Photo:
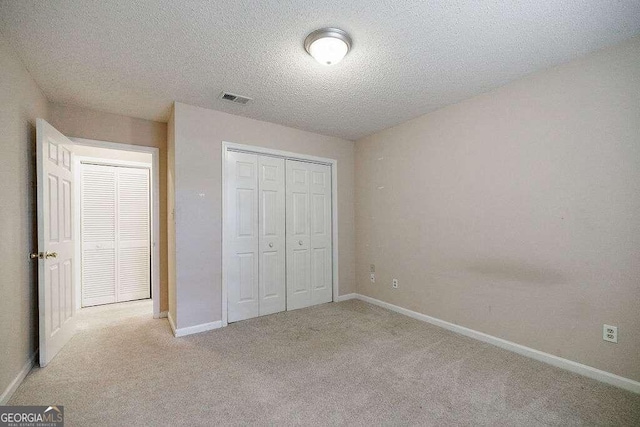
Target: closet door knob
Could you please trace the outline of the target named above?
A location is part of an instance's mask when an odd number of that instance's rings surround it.
[[[273,242],[269,243],[269,247],[272,248],[273,248],[273,243],[271,243]]]
[[[299,245],[303,245],[303,241],[301,239],[299,242]]]

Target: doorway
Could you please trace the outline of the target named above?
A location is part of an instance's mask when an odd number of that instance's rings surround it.
[[[36,251],[29,254],[30,258],[38,261],[39,358],[40,366],[45,367],[75,334],[81,303],[81,265],[80,224],[81,163],[83,150],[92,150],[94,162],[104,162],[123,159],[108,158],[107,152],[114,157],[121,156],[123,152],[144,153],[151,156],[150,167],[147,156],[145,178],[150,181],[150,193],[144,197],[150,211],[151,225],[144,230],[149,233],[147,251],[150,255],[151,300],[153,317],[159,318],[159,246],[158,242],[160,226],[159,215],[159,149],[81,139],[70,139],[61,133],[43,119],[37,118],[36,123],[36,154],[37,202],[38,246]],[[98,191],[94,196],[101,197]]]
[[[80,263],[81,277],[81,308],[92,306],[143,299],[150,299],[151,294],[150,249],[150,163],[130,164],[124,165],[119,162],[85,157],[80,157],[80,236],[81,254]]]
[[[159,203],[157,156],[157,149],[75,138],[71,138],[74,143],[74,158],[75,182],[74,191],[75,227],[77,231],[76,262],[74,271],[75,293],[75,305],[77,310],[110,304],[149,299],[149,315],[160,318],[159,307]],[[118,314],[120,310],[104,308],[103,312]]]

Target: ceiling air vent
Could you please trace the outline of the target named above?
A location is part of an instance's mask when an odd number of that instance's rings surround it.
[[[220,96],[221,99],[229,101],[243,105],[245,105],[251,101],[252,100],[251,98],[227,92],[222,92]]]

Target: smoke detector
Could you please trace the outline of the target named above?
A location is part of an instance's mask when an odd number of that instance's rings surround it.
[[[235,94],[228,92],[222,92],[220,96],[220,99],[232,102],[243,105],[245,105],[251,101],[252,101],[252,98]]]

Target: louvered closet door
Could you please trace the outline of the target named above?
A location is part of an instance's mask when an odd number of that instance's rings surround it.
[[[81,170],[81,217],[82,251],[82,307],[117,302],[116,281],[116,168],[87,164],[83,164]]]
[[[143,169],[83,164],[82,171],[81,217],[82,229],[82,306],[89,306],[140,299],[150,298],[150,238],[149,169]]]
[[[142,169],[117,167],[118,198],[117,233],[118,248],[117,265],[118,277],[117,298],[119,302],[140,299],[150,298],[150,234],[149,169]]]

